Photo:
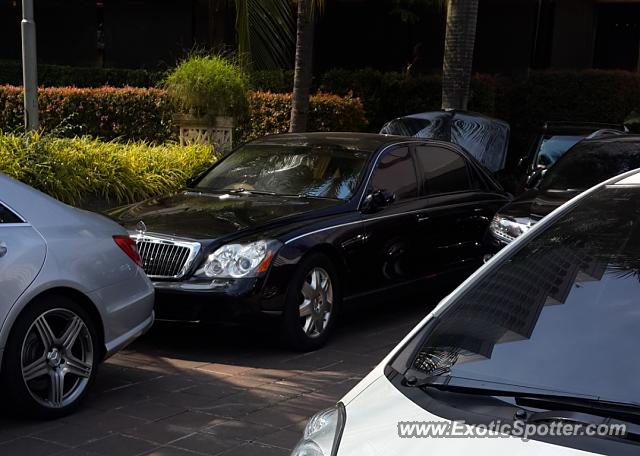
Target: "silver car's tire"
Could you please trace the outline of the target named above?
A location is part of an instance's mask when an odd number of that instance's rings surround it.
[[[48,295],[33,302],[18,319],[12,329],[3,360],[3,376],[4,390],[9,392],[8,399],[14,403],[18,411],[31,416],[48,419],[63,416],[73,411],[81,402],[94,380],[100,355],[100,350],[94,321],[81,305],[64,296]]]

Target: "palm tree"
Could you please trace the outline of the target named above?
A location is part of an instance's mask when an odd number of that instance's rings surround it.
[[[277,68],[287,67],[290,61],[290,52],[293,47],[293,18],[290,0],[234,0],[236,12],[236,28],[240,61],[244,67]],[[317,12],[324,10],[325,0],[298,0],[295,64],[294,89],[292,98],[291,131],[295,132],[306,131],[307,117],[312,78],[314,22]]]
[[[290,128],[290,132],[306,132],[308,120],[309,98],[311,89],[313,74],[313,56],[315,16],[317,11],[321,12],[324,7],[324,0],[298,0],[296,50],[295,61],[294,84],[292,98],[292,106]]]
[[[238,52],[241,64],[247,69],[252,67],[265,68],[278,68],[287,67],[291,61],[291,51],[294,45],[294,38],[293,34],[294,24],[290,0],[234,0],[236,13],[236,29],[238,44]]]
[[[442,96],[442,109],[450,109],[467,110],[475,41],[477,17],[479,0],[448,0],[446,31],[443,67]]]

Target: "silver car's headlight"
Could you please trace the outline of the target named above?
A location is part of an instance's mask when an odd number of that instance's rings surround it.
[[[345,408],[341,402],[334,407],[322,411],[313,416],[309,421],[304,431],[303,438],[293,450],[290,456],[335,456],[338,450],[346,419]]]
[[[499,239],[508,243],[512,241],[529,230],[533,224],[530,219],[518,219],[497,214],[496,214],[491,221],[490,228],[491,232]]]
[[[214,278],[231,278],[254,277],[266,272],[274,256],[282,245],[279,241],[269,240],[261,240],[245,244],[228,244],[221,247],[207,257],[201,268],[196,272],[196,276]]]

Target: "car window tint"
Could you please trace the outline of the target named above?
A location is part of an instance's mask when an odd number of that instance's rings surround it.
[[[423,181],[425,192],[429,194],[451,193],[452,192],[465,191],[470,189],[470,181],[466,161],[462,156],[450,150],[441,147],[433,146],[417,146],[416,151]]]
[[[542,191],[555,190],[585,190],[603,181],[623,173],[640,167],[639,141],[633,136],[617,138],[617,137],[604,140],[586,140],[577,144],[571,149],[552,167],[545,174],[539,186]]]
[[[7,208],[1,204],[0,205],[0,224],[17,223],[22,223],[22,220]]]
[[[417,197],[418,193],[418,187],[415,169],[411,155],[408,147],[402,147],[391,151],[381,158],[379,162],[372,181],[372,186],[374,190],[384,190],[395,194],[396,198],[396,202],[406,199]]]

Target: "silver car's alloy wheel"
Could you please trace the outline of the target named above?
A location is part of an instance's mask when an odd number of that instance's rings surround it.
[[[79,398],[87,387],[93,369],[94,353],[93,341],[87,325],[79,316],[70,310],[59,308],[44,312],[32,323],[25,335],[21,352],[21,371],[24,382],[33,399],[45,407],[58,409],[70,405]]]
[[[315,267],[309,271],[303,283],[301,291],[302,297],[302,302],[299,307],[299,313],[303,331],[308,337],[315,338],[321,336],[327,328],[331,318],[334,300],[333,291],[333,287],[329,273],[324,269],[320,267]]]

